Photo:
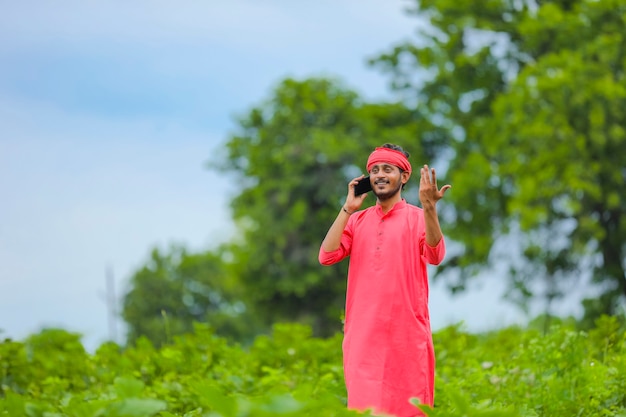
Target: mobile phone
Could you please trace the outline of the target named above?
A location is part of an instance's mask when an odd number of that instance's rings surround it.
[[[371,177],[367,176],[363,178],[354,186],[354,190],[355,196],[362,195],[360,194],[366,193],[372,190],[372,187],[370,182],[370,178]]]

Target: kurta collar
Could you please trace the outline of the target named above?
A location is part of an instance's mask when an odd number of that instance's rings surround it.
[[[405,208],[407,204],[405,199],[403,198],[402,200],[394,204],[392,208],[385,215],[382,211],[382,208],[379,202],[377,200],[376,205],[376,210],[377,212],[381,217],[390,215],[395,211],[400,210]]]

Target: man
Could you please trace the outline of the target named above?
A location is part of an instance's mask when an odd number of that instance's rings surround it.
[[[391,414],[400,417],[410,417],[423,414],[408,401],[415,396],[423,403],[434,406],[434,353],[429,317],[427,263],[437,265],[444,259],[445,245],[435,205],[451,185],[437,189],[435,170],[425,165],[421,168],[419,195],[422,208],[407,204],[400,194],[412,171],[407,152],[397,145],[387,144],[375,149],[368,158],[367,166],[373,193],[378,198],[375,206],[358,212],[367,194],[355,195],[354,188],[364,175],[349,182],[347,199],[320,246],[319,260],[322,265],[332,265],[350,255],[347,290],[343,348],[344,370],[349,408],[359,410],[373,409],[377,413]]]

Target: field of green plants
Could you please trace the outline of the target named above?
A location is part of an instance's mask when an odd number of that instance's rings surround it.
[[[227,417],[262,416],[350,416],[359,414],[346,410],[341,360],[341,335],[326,339],[313,338],[308,326],[278,324],[271,335],[257,337],[251,345],[244,348],[217,337],[205,326],[197,325],[194,333],[171,340],[166,346],[157,349],[143,339],[130,348],[105,343],[92,354],[85,352],[79,335],[60,330],[45,330],[22,341],[5,340],[0,345],[0,416],[56,417],[143,416]],[[626,416],[626,334],[623,322],[613,317],[604,317],[588,332],[579,331],[572,325],[559,321],[545,331],[530,326],[526,328],[511,327],[483,334],[471,334],[458,325],[440,330],[434,334],[437,360],[436,408],[425,410],[428,416]]]

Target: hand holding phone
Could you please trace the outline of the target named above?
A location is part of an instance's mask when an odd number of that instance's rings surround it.
[[[370,178],[371,177],[367,176],[359,180],[359,181],[354,187],[354,192],[355,196],[357,196],[368,192],[372,190],[372,187],[370,182]]]

